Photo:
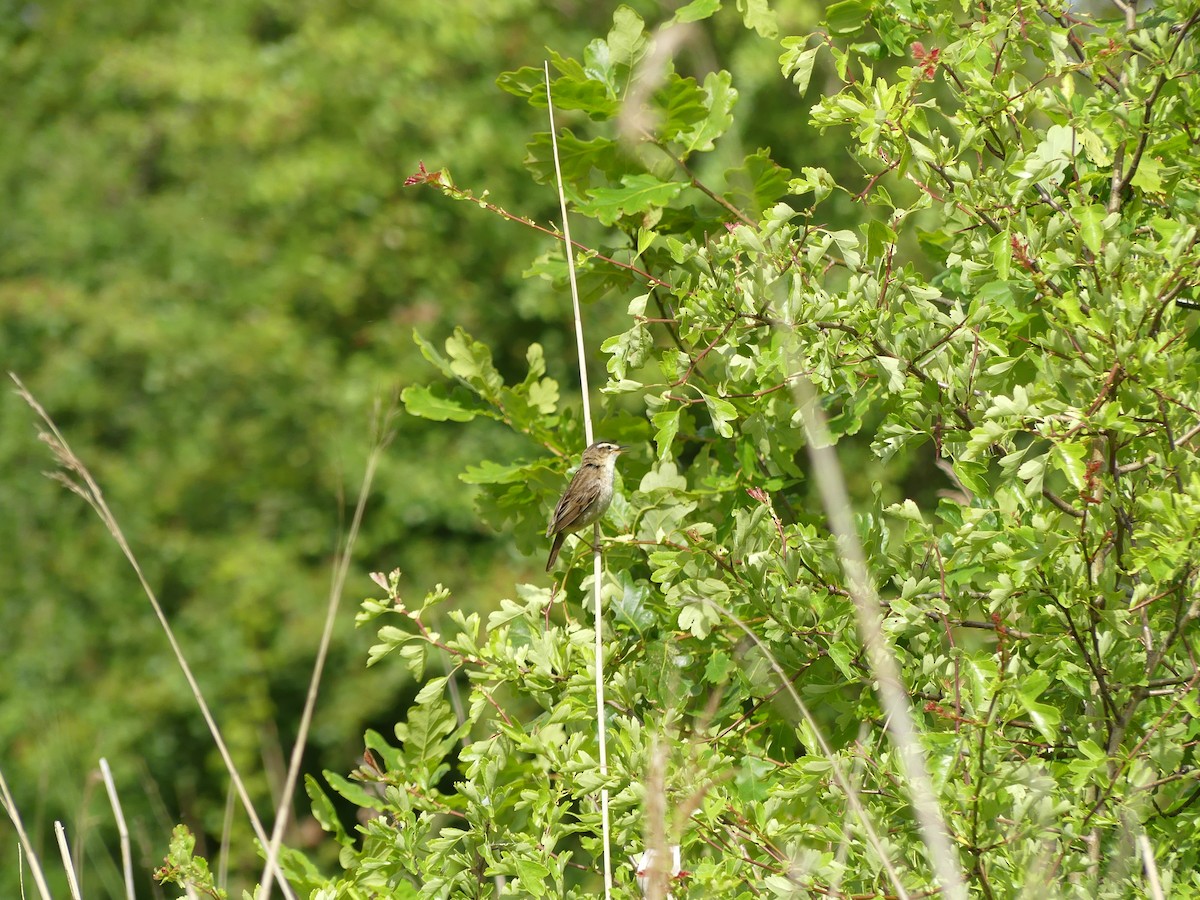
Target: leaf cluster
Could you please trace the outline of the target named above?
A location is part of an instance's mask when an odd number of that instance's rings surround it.
[[[876,675],[861,649],[840,550],[808,496],[802,402],[818,402],[840,451],[867,442],[879,464],[917,473],[928,485],[897,501],[858,480],[856,526],[883,602],[884,628],[914,702],[943,817],[972,891],[987,896],[1063,891],[1064,878],[1089,896],[1143,894],[1151,872],[1179,897],[1197,891],[1195,634],[1200,482],[1192,449],[1200,431],[1195,322],[1188,311],[1198,298],[1200,162],[1184,149],[1200,106],[1195,84],[1197,14],[1182,3],[1110,22],[1047,6],[846,3],[828,8],[825,32],[784,39],[779,71],[804,93],[816,73],[835,83],[808,111],[817,128],[844,130],[859,176],[841,182],[819,166],[793,174],[759,151],[712,184],[692,172],[736,116],[736,89],[723,71],[698,83],[671,70],[647,72],[650,34],[630,9],[577,60],[553,57],[555,105],[587,114],[586,135],[563,130],[564,182],[577,211],[609,229],[584,266],[627,305],[627,327],[602,341],[610,376],[603,394],[617,409],[640,404],[647,454],[626,468],[622,498],[610,513],[602,594],[610,769],[599,778],[591,712],[592,636],[575,599],[591,582],[568,576],[564,594],[525,584],[486,619],[453,611],[435,625],[436,595],[410,610],[393,579],[387,599],[365,603],[365,614],[401,616],[380,631],[373,662],[398,654],[417,678],[436,657],[441,664],[389,746],[372,737],[381,764],[359,781],[385,787],[341,885],[360,885],[365,859],[387,858],[389,884],[420,884],[434,896],[586,896],[598,861],[596,791],[609,787],[618,852],[636,853],[657,835],[681,845],[690,896],[915,893],[935,888],[912,810],[906,775],[872,688]],[[533,355],[526,381],[508,388],[488,369],[486,349],[458,333],[442,358],[420,343],[452,388],[409,388],[408,411],[441,421],[493,417],[559,452],[579,442],[551,440],[561,415]],[[465,476],[485,488],[483,506],[534,527],[550,491],[545,464],[485,461]],[[844,772],[884,839],[881,849],[866,841],[832,770]],[[500,78],[504,89],[544,105],[540,72],[523,69]],[[536,136],[528,151],[534,177],[549,180],[548,138]],[[816,718],[800,718],[769,662],[780,665]],[[859,220],[849,229],[823,213],[833,197],[854,204]],[[664,784],[649,785],[655,742],[669,748]],[[457,712],[445,694],[455,684],[467,692]]]

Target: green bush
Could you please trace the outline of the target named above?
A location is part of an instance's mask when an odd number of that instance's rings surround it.
[[[561,587],[519,583],[485,615],[459,610],[443,589],[414,602],[392,578],[387,597],[364,603],[363,622],[383,617],[370,662],[405,667],[425,684],[393,737],[367,734],[372,754],[350,779],[327,772],[332,787],[370,816],[357,838],[344,831],[317,781],[308,781],[318,815],[342,847],[343,874],[332,880],[297,872],[298,882],[336,896],[373,896],[417,886],[425,896],[597,896],[602,786],[610,790],[617,883],[636,896],[630,856],[659,843],[682,845],[679,896],[921,895],[938,887],[861,640],[842,552],[810,481],[804,386],[810,384],[851,475],[856,529],[882,602],[883,625],[913,705],[943,819],[972,894],[1108,896],[1200,894],[1195,635],[1200,483],[1192,453],[1200,425],[1196,323],[1200,162],[1192,147],[1200,106],[1195,10],[1174,1],[1106,22],[1057,5],[839,2],[828,7],[823,32],[782,39],[781,74],[821,95],[790,114],[844,138],[857,173],[782,169],[761,149],[716,170],[704,161],[738,120],[737,85],[721,70],[696,81],[660,64],[640,17],[626,8],[579,59],[552,57],[567,194],[600,236],[579,260],[584,294],[628,307],[620,333],[588,336],[608,357],[599,435],[637,446],[620,464],[621,492],[605,524],[604,626],[609,776],[598,771],[586,565],[574,564]],[[532,347],[526,377],[504,381],[485,346],[460,330],[440,350],[418,339],[441,380],[405,391],[410,413],[439,421],[496,420],[527,440],[527,458],[482,459],[462,476],[482,488],[481,517],[511,527],[521,550],[533,553],[583,435],[579,416]],[[544,108],[540,70],[506,73],[502,87]],[[867,840],[833,769],[855,790],[882,843]],[[532,173],[549,180],[549,141],[541,134],[528,145]],[[794,684],[826,742],[798,714],[771,662]],[[771,35],[765,4],[745,3],[747,23]],[[675,18],[702,19],[718,5],[698,0]],[[459,197],[446,172],[417,179]],[[564,279],[562,256],[541,260],[537,270]],[[909,487],[884,482],[881,472],[908,472]],[[826,211],[852,209],[852,225]],[[563,560],[586,556],[569,541]]]

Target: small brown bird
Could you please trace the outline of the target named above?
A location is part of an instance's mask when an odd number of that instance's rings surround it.
[[[580,467],[554,510],[546,534],[554,537],[545,571],[551,570],[567,535],[598,521],[610,505],[613,494],[614,470],[617,457],[627,448],[609,441],[597,441],[584,451]]]

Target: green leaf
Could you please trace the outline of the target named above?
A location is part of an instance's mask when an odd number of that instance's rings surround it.
[[[525,464],[501,465],[490,460],[484,460],[476,465],[469,465],[465,471],[458,477],[464,482],[470,484],[519,484],[528,482],[533,466]],[[542,464],[533,464],[544,471],[546,466]]]
[[[860,267],[862,258],[859,250],[860,242],[854,232],[847,230],[840,230],[827,233],[829,237],[836,244],[847,267],[852,270],[856,270]]]
[[[1012,255],[1012,234],[1007,228],[992,236],[989,242],[989,248],[992,253],[993,266],[1000,283],[1006,283],[1010,276]]]
[[[1100,746],[1090,739],[1085,738],[1078,741],[1077,745],[1081,753],[1088,759],[1094,761],[1098,761],[1107,760],[1107,754]]]
[[[345,847],[353,846],[353,841],[346,832],[331,800],[320,786],[318,781],[311,775],[305,774],[304,779],[306,793],[310,798],[312,814],[323,830],[333,835],[336,841],[341,845]]]
[[[364,738],[364,744],[381,758],[385,771],[398,771],[404,764],[403,755],[399,750],[388,743],[381,734],[373,729],[367,729]]]
[[[1161,161],[1149,156],[1143,156],[1131,182],[1133,186],[1145,192],[1155,194],[1162,194],[1164,190],[1162,175],[1164,167]]]
[[[662,113],[663,118],[658,130],[660,138],[665,141],[673,141],[678,139],[680,135],[690,131],[708,115],[707,94],[693,78],[682,78],[672,72],[667,78],[666,84],[655,93],[655,101]]]
[[[676,463],[672,461],[660,461],[643,477],[637,490],[643,493],[650,493],[660,490],[676,490],[683,491],[687,490],[687,481],[685,477],[679,474]]]
[[[503,73],[496,79],[497,86],[508,93],[529,100],[540,95],[543,107],[545,103],[545,75],[543,69],[526,66],[516,70]]]
[[[1079,223],[1080,235],[1084,243],[1093,254],[1098,254],[1102,250],[1104,235],[1104,228],[1103,223],[1108,214],[1104,206],[1096,204],[1075,210],[1075,214]]]
[[[737,410],[731,402],[722,398],[702,394],[711,419],[714,430],[722,437],[730,439],[733,435],[733,428],[731,423],[737,420],[738,416]]]
[[[789,192],[798,195],[802,195],[811,191],[814,195],[813,206],[830,196],[836,184],[829,172],[823,168],[806,166],[801,168],[801,177],[793,179],[789,184]]]
[[[724,182],[732,187],[723,195],[735,206],[755,217],[759,217],[788,192],[792,173],[774,162],[770,157],[770,149],[762,149],[746,157],[742,166],[725,170]]]
[[[882,370],[885,377],[888,391],[894,393],[903,390],[906,382],[906,370],[902,361],[894,357],[879,355],[875,361]]]
[[[879,258],[884,256],[888,248],[894,245],[897,239],[897,235],[895,231],[884,223],[875,219],[870,219],[863,228],[867,242],[866,251],[868,258]]]
[[[982,463],[967,461],[961,459],[952,464],[955,474],[969,492],[979,495],[985,495],[989,493],[990,489],[986,480],[987,466]]]
[[[503,379],[493,364],[490,349],[483,343],[476,341],[460,327],[446,340],[446,348],[453,374],[477,389],[486,398],[495,398],[503,384]]]
[[[442,694],[449,676],[439,676],[431,679],[422,686],[414,701],[418,705],[432,702],[443,695]]]
[[[545,378],[530,386],[528,390],[528,397],[530,405],[541,413],[549,415],[556,410],[559,397],[559,389],[556,380]]]
[[[768,777],[772,774],[774,767],[772,763],[766,760],[744,757],[741,766],[735,779],[739,799],[746,803],[755,803],[766,799],[769,793],[769,784]]]
[[[618,6],[613,15],[613,25],[608,34],[605,42],[613,62],[632,68],[639,60],[646,43],[644,22],[640,15],[629,6],[623,4]]]
[[[575,64],[579,74],[570,76],[564,75],[551,80],[551,92],[556,109],[582,111],[595,121],[611,119],[620,111],[621,103],[611,92],[604,82],[590,78]],[[528,99],[531,106],[542,108],[546,106],[544,79],[539,89],[530,89]],[[568,62],[551,52],[552,63]],[[539,79],[543,79],[542,70],[538,71]]]
[[[683,183],[662,181],[649,174],[624,175],[621,180],[623,186],[619,188],[599,188],[592,190],[577,209],[581,214],[595,218],[603,224],[611,226],[624,216],[643,214],[653,209],[661,208],[672,201],[684,188]]]
[[[623,173],[619,148],[615,140],[601,135],[587,141],[579,139],[570,129],[562,128],[558,136],[558,151],[564,182],[568,185],[587,185],[594,171],[602,174],[608,180],[617,181]],[[555,169],[551,135],[547,132],[537,134],[527,145],[524,164],[539,184],[555,184]]]
[[[409,642],[417,639],[415,635],[394,626],[384,626],[377,631],[380,642],[369,647],[367,665],[371,666],[375,664],[381,659]]]
[[[828,649],[828,655],[844,678],[849,682],[857,680],[858,676],[854,671],[852,663],[855,655],[854,650],[843,641],[830,642]]]
[[[1022,157],[1017,157],[1010,169],[1018,179],[1021,191],[1030,184],[1049,184],[1056,185],[1062,180],[1064,171],[1077,151],[1076,133],[1072,127],[1052,124],[1045,132],[1045,136],[1032,153]]]
[[[1060,738],[1058,727],[1061,721],[1061,714],[1057,709],[1047,704],[1038,702],[1037,698],[1049,687],[1049,677],[1044,671],[1038,670],[1027,674],[1018,685],[1018,698],[1035,726],[1047,741],[1055,744]]]
[[[322,774],[335,792],[348,801],[364,809],[384,810],[384,802],[363,786],[346,778],[339,774],[329,770],[324,770]]]
[[[678,22],[685,23],[699,21],[710,17],[721,9],[721,0],[693,0],[675,11],[673,19]]]
[[[692,130],[685,134],[680,134],[679,138],[685,145],[688,154],[698,151],[708,151],[713,149],[715,140],[727,131],[733,123],[732,109],[737,99],[737,92],[731,87],[732,77],[727,71],[711,72],[705,79],[704,86],[709,113]]]
[[[827,7],[825,11],[825,23],[831,33],[839,35],[850,35],[859,33],[869,21],[871,11],[869,5],[859,0],[841,0]]]
[[[402,742],[406,757],[413,766],[420,768],[422,777],[417,778],[414,771],[409,776],[426,785],[435,784],[447,767],[442,762],[455,742],[450,736],[456,729],[455,716],[448,702],[440,694],[427,703],[409,708],[406,722],[395,726],[396,736]]]
[[[681,410],[677,407],[671,407],[653,414],[650,419],[656,430],[653,440],[657,448],[657,455],[659,459],[665,459],[671,455],[672,446],[679,429]]]
[[[690,632],[696,639],[705,640],[720,620],[719,613],[706,603],[695,601],[684,606],[680,611],[678,617],[678,625],[681,630]]]
[[[977,303],[981,306],[988,307],[1010,303],[1013,298],[1012,285],[1004,281],[991,281],[977,288],[974,295]]]
[[[733,659],[725,652],[719,650],[710,654],[704,670],[704,678],[709,684],[719,685],[724,683],[728,678],[728,674],[734,667]]]
[[[176,825],[172,832],[166,864],[157,876],[163,883],[172,883],[184,889],[191,895],[199,891],[219,900],[224,900],[227,896],[225,891],[217,887],[206,860],[201,857],[194,856],[195,838],[185,825]]]
[[[803,96],[807,91],[814,66],[816,56],[820,49],[820,45],[809,49],[803,49],[809,38],[805,37],[789,37],[784,39],[783,44],[785,51],[779,58],[779,62],[783,75],[790,78],[795,84],[800,95]]]
[[[447,378],[455,378],[453,370],[448,360],[443,357],[432,344],[425,340],[423,336],[414,328],[412,335],[414,342],[418,347],[422,356],[437,368]]]
[[[531,896],[546,896],[546,890],[544,882],[550,874],[550,870],[539,862],[523,857],[519,857],[514,860],[514,864],[522,892],[526,892]]]
[[[647,327],[639,323],[628,331],[605,340],[601,345],[601,352],[612,355],[607,364],[608,371],[618,380],[624,380],[630,370],[635,370],[645,365],[653,346],[653,337]]]
[[[742,13],[744,22],[747,27],[752,28],[762,37],[771,40],[775,39],[778,34],[778,26],[775,14],[770,8],[768,0],[737,0],[737,7]]]
[[[406,411],[411,415],[433,421],[446,421],[465,422],[473,420],[479,412],[465,408],[461,403],[446,396],[444,390],[440,386],[428,387],[415,385],[405,388],[401,393],[401,398],[405,405]]]
[[[1076,492],[1083,492],[1086,487],[1086,473],[1089,448],[1082,443],[1068,442],[1061,442],[1054,445],[1049,456],[1053,459],[1055,469],[1063,473],[1071,486]]]
[[[653,627],[657,618],[650,604],[651,598],[651,586],[646,582],[637,580],[627,571],[620,571],[614,575],[620,592],[608,599],[609,608],[616,622],[627,625],[642,635]]]
[[[925,523],[920,509],[914,501],[910,499],[906,499],[901,503],[891,505],[885,511],[889,514],[897,517],[923,526]]]
[[[1017,471],[1017,477],[1028,484],[1028,488],[1026,492],[1027,496],[1035,496],[1041,494],[1043,487],[1048,458],[1048,454],[1039,454],[1022,462]]]

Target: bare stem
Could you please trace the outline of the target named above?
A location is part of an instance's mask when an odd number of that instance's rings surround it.
[[[337,563],[329,595],[325,622],[295,743],[291,755],[283,789],[280,796],[266,861],[261,881],[262,887],[260,894],[261,900],[269,900],[273,886],[274,875],[284,831],[290,818],[291,803],[314,710],[320,683],[351,561],[376,469],[383,452],[394,436],[391,427],[397,413],[397,398],[394,397],[388,411],[377,419],[373,447],[367,461],[351,526]]]
[[[135,894],[133,880],[132,862],[129,832],[110,767],[106,759],[101,757],[99,764],[102,776],[113,812],[118,831],[127,900],[135,900]]]

